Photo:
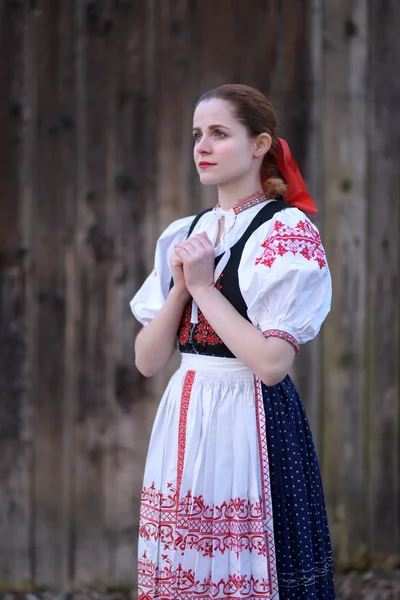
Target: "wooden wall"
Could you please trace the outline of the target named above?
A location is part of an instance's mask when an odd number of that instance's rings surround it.
[[[241,82],[258,87],[271,98],[280,114],[281,134],[288,139],[320,208],[316,221],[321,230],[333,276],[334,292],[332,311],[318,339],[303,348],[295,372],[311,420],[321,463],[337,565],[374,560],[389,562],[400,554],[400,301],[400,176],[400,77],[400,4],[395,0],[101,0],[1,0],[0,11],[0,584],[21,584],[31,581],[46,585],[99,581],[131,583],[136,578],[136,542],[141,481],[148,439],[158,400],[171,369],[152,380],[144,380],[134,368],[133,343],[138,327],[129,313],[128,301],[151,268],[155,239],[172,219],[198,211],[214,201],[214,191],[200,187],[192,162],[191,118],[194,101],[204,91],[224,82]]]

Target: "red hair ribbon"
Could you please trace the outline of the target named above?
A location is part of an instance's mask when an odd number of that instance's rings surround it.
[[[276,159],[277,166],[287,185],[287,191],[284,200],[289,205],[297,207],[302,211],[313,215],[317,213],[317,208],[306,187],[303,179],[301,175],[297,164],[291,153],[287,143],[283,138],[278,138],[279,143]]]

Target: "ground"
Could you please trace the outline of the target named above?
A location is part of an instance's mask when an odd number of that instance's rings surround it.
[[[400,569],[375,569],[364,572],[351,572],[344,574],[337,574],[336,579],[337,600],[400,600]],[[136,592],[127,588],[108,589],[104,586],[98,585],[97,586],[78,589],[71,591],[50,591],[44,589],[27,591],[0,590],[0,600],[136,600]]]

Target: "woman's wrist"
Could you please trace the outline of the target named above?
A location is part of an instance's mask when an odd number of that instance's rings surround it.
[[[190,294],[188,290],[186,289],[182,289],[178,288],[174,285],[169,292],[169,297],[170,297],[176,302],[185,306],[187,302],[188,302],[190,298]]]
[[[210,284],[205,286],[193,286],[190,290],[190,292],[196,302],[200,307],[203,303],[211,301],[215,298],[217,293],[219,296],[219,291],[215,288],[214,284]]]

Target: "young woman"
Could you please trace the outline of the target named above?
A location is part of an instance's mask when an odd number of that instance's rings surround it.
[[[134,315],[144,326],[136,338],[136,366],[145,377],[155,374],[170,360],[178,340],[183,362],[170,381],[159,406],[152,433],[144,476],[139,533],[139,600],[248,599],[330,600],[335,598],[329,531],[318,463],[305,410],[288,372],[301,344],[315,337],[330,308],[331,278],[318,231],[304,214],[317,212],[285,141],[276,137],[276,117],[272,106],[259,90],[240,85],[224,85],[203,95],[196,105],[193,124],[194,159],[202,184],[218,186],[218,203],[213,209],[173,222],[158,239],[154,269],[130,303]]]

